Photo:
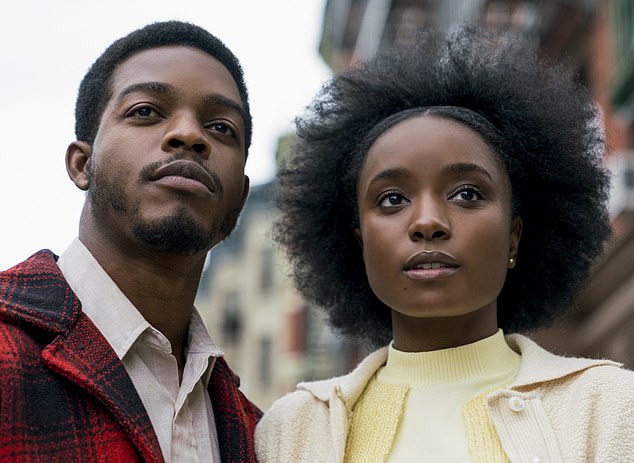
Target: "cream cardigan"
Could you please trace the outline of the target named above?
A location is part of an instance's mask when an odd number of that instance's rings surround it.
[[[580,359],[556,356],[544,350],[524,336],[512,335],[505,337],[510,346],[522,356],[519,372],[513,384],[507,389],[495,391],[486,396],[487,408],[505,452],[512,463],[567,463],[588,462],[607,463],[634,462],[634,373],[620,368],[618,364],[605,360]],[[327,380],[299,384],[296,391],[278,400],[265,415],[256,430],[256,452],[260,463],[342,463],[351,414],[355,403],[374,374],[386,362],[387,348],[383,348],[366,357],[354,371],[347,375]]]

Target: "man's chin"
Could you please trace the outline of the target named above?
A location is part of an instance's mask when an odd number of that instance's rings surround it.
[[[182,214],[147,223],[138,223],[134,224],[134,232],[139,241],[154,251],[174,254],[179,255],[192,255],[201,252],[205,252],[211,248],[214,242],[215,232],[208,233],[197,223],[190,218]]]

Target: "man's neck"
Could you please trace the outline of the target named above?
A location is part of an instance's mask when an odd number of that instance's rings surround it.
[[[80,235],[80,239],[99,263],[108,275],[147,321],[170,341],[172,349],[181,369],[184,364],[184,346],[200,277],[206,256],[204,252],[196,255],[178,256],[173,254],[131,249],[122,250],[116,246],[106,246],[96,240],[85,239]]]

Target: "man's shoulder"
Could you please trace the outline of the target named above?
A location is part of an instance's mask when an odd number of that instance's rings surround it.
[[[46,288],[50,286],[53,281],[64,282],[63,276],[56,264],[57,256],[49,250],[44,249],[35,253],[25,260],[7,269],[0,272],[0,309],[14,301],[20,301],[23,294],[33,288]]]
[[[0,317],[0,371],[4,370],[3,366],[8,366],[13,369],[15,365],[22,364],[26,365],[32,362],[38,362],[41,354],[42,346],[46,341],[45,337],[38,332],[30,329],[27,325],[17,323],[9,317]],[[0,376],[5,376],[1,372]]]
[[[242,420],[249,423],[253,426],[262,417],[262,412],[259,407],[250,401],[240,389],[240,378],[231,369],[226,362],[223,357],[219,357],[215,363],[209,383],[208,390],[214,409],[214,413],[228,420]]]
[[[24,260],[5,270],[0,271],[0,278],[12,275],[25,274],[29,274],[36,272],[50,270],[56,265],[57,255],[48,249],[41,249]]]
[[[55,256],[51,251],[43,250],[34,253],[31,257],[0,273],[0,358],[11,361],[2,364],[19,365],[28,365],[30,361],[37,362],[41,353],[42,346],[46,344],[51,336],[47,334],[48,329],[41,329],[52,326],[55,333],[57,324],[48,321],[58,317],[51,317],[51,310],[46,310],[55,304],[59,298],[45,297],[51,294],[51,289],[61,285],[55,283],[59,278],[55,273]]]
[[[24,261],[0,273],[0,321],[25,327],[33,327],[56,332],[64,332],[75,321],[81,310],[80,303],[64,278],[56,263],[56,256],[50,250],[40,250]]]

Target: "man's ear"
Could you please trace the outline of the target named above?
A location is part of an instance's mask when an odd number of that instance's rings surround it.
[[[88,189],[90,182],[90,178],[88,174],[88,162],[91,151],[91,145],[82,141],[75,141],[68,146],[65,159],[67,173],[75,185],[80,189],[85,191]]]
[[[247,199],[250,187],[250,180],[248,176],[244,174],[243,188],[242,199],[240,209],[241,211]]]

